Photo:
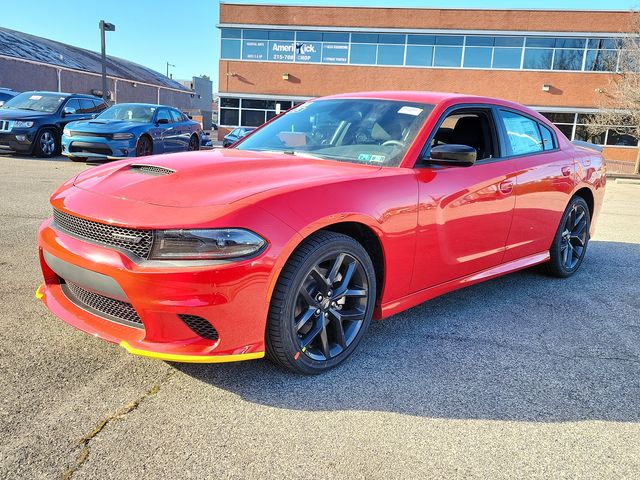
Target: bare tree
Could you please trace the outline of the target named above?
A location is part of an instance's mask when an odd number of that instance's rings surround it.
[[[633,11],[631,23],[633,27],[630,35],[618,42],[616,51],[603,49],[595,51],[592,60],[596,70],[612,71],[616,73],[602,93],[598,112],[588,117],[586,129],[588,134],[591,138],[601,136],[608,130],[610,136],[615,136],[621,144],[633,145],[636,139],[640,138],[640,20],[637,13]],[[640,147],[637,152],[634,173],[640,173]]]

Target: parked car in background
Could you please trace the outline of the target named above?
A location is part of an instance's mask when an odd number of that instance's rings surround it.
[[[229,147],[240,139],[244,137],[257,128],[255,127],[239,127],[234,129],[223,138],[223,147]]]
[[[19,94],[4,103],[0,108],[0,151],[7,151],[28,154],[34,154],[40,157],[51,157],[60,153],[61,138],[64,126],[73,121],[91,118],[106,109],[107,105],[102,99],[89,95],[49,92],[32,91]]]
[[[74,161],[84,161],[88,159],[115,160],[130,157],[141,157],[156,154],[199,150],[203,131],[199,123],[191,120],[179,110],[163,105],[135,103],[113,105],[94,119],[69,124],[64,130],[62,141],[62,154]]]
[[[558,128],[534,110],[509,101],[439,92],[358,92],[316,99],[283,114],[230,148],[192,154],[160,156],[149,166],[133,160],[87,170],[61,186],[50,198],[53,215],[40,226],[38,244],[44,284],[36,291],[51,311],[76,328],[121,346],[131,353],[170,361],[223,362],[268,356],[283,367],[305,374],[319,373],[343,362],[356,349],[372,318],[383,319],[441,294],[541,263],[550,275],[567,278],[580,269],[604,198],[606,179],[600,146],[571,143]],[[583,276],[567,284],[553,283],[560,296],[580,288]],[[455,299],[465,304],[464,294]]]
[[[2,106],[5,102],[19,94],[20,93],[11,89],[5,88],[0,87],[0,106]]]

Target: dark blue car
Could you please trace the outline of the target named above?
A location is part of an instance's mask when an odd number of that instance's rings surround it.
[[[75,161],[94,160],[113,160],[131,157],[139,157],[156,154],[198,150],[202,136],[201,124],[191,120],[179,110],[163,105],[130,103],[113,105],[94,119],[69,123],[64,130],[62,140],[62,154]]]

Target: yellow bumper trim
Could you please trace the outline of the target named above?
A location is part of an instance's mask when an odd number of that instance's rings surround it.
[[[216,356],[198,355],[190,355],[172,354],[156,352],[134,348],[125,341],[121,341],[119,345],[131,354],[168,361],[172,362],[195,363],[223,363],[250,360],[262,358],[265,356],[265,352],[259,352],[231,355],[220,355]]]
[[[35,298],[39,300],[41,300],[44,296],[44,295],[41,291],[44,286],[44,284],[41,284],[37,289],[35,293]]]

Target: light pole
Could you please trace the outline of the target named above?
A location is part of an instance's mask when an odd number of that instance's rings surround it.
[[[106,64],[106,57],[105,34],[106,31],[115,31],[115,25],[111,23],[108,23],[100,19],[99,26],[101,33],[101,44],[102,66],[102,97],[106,102],[108,96],[107,87]]]
[[[177,65],[171,64],[168,62],[166,64],[166,76],[169,77],[169,67],[174,67]]]

